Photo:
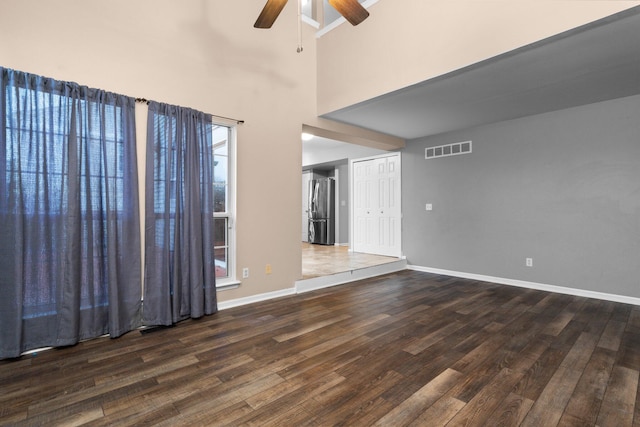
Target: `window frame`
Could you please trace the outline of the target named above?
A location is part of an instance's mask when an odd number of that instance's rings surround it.
[[[218,127],[225,127],[228,129],[226,142],[227,146],[227,172],[226,195],[226,212],[213,212],[214,218],[227,218],[227,239],[226,243],[227,255],[227,276],[223,278],[216,278],[216,289],[221,290],[235,288],[241,283],[236,276],[236,200],[236,196],[237,134],[236,125],[232,125],[228,123],[217,122],[214,119],[212,133]],[[211,153],[213,159],[215,148],[220,145],[223,141],[217,141],[213,137]]]

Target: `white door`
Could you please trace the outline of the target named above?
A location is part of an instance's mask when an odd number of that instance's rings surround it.
[[[401,172],[400,153],[388,156],[352,161],[353,203],[353,251],[399,257],[401,256]]]

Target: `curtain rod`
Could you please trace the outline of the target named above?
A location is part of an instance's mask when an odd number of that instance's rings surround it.
[[[244,120],[236,119],[218,115],[210,114],[213,117],[231,121],[236,122],[236,124],[244,124],[245,122]],[[148,100],[144,98],[135,98],[135,101],[149,105],[149,100]]]

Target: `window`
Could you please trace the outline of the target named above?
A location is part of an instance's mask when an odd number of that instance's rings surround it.
[[[140,246],[134,104],[133,98],[0,67],[0,254],[0,358],[15,357],[25,350],[42,347],[67,345],[108,333],[114,338],[138,326],[140,311]]]
[[[82,283],[80,299],[81,308],[108,305],[108,296],[106,275],[96,273],[106,270],[106,241],[97,237],[108,225],[109,219],[123,212],[124,194],[124,131],[119,125],[122,115],[121,107],[114,105],[104,105],[82,99],[74,99],[65,94],[24,87],[6,91],[6,137],[5,162],[0,169],[4,170],[4,182],[9,206],[14,206],[13,212],[22,216],[27,244],[24,249],[25,265],[31,266],[23,272],[25,280],[23,302],[24,318],[37,317],[56,313],[58,290],[62,280],[61,272],[64,259],[61,254],[66,244],[65,218],[69,215],[68,192],[76,176],[82,198],[79,204],[81,235],[86,237],[81,248],[81,273]],[[77,152],[68,153],[72,122],[77,142]],[[77,156],[77,165],[69,164],[69,155]],[[78,118],[71,121],[72,113]],[[79,113],[72,112],[75,107]]]
[[[235,133],[233,128],[221,125],[214,125],[213,130],[214,191],[214,199],[215,237],[214,248],[216,279],[218,287],[235,284],[235,234],[234,221],[235,201],[234,178],[235,174],[234,137]]]

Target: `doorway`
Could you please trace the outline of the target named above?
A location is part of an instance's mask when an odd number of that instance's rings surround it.
[[[302,142],[302,192],[301,196],[302,242],[301,248],[302,254],[302,274],[304,278],[330,275],[356,269],[397,261],[397,258],[357,253],[353,252],[351,226],[352,222],[351,215],[352,197],[350,165],[350,160],[367,158],[390,153],[382,150],[319,137],[314,136]],[[336,234],[336,246],[312,245],[306,244],[308,229],[307,201],[308,197],[308,182],[313,176],[312,170],[326,177],[332,177],[336,179],[336,199],[335,204],[337,213]]]

